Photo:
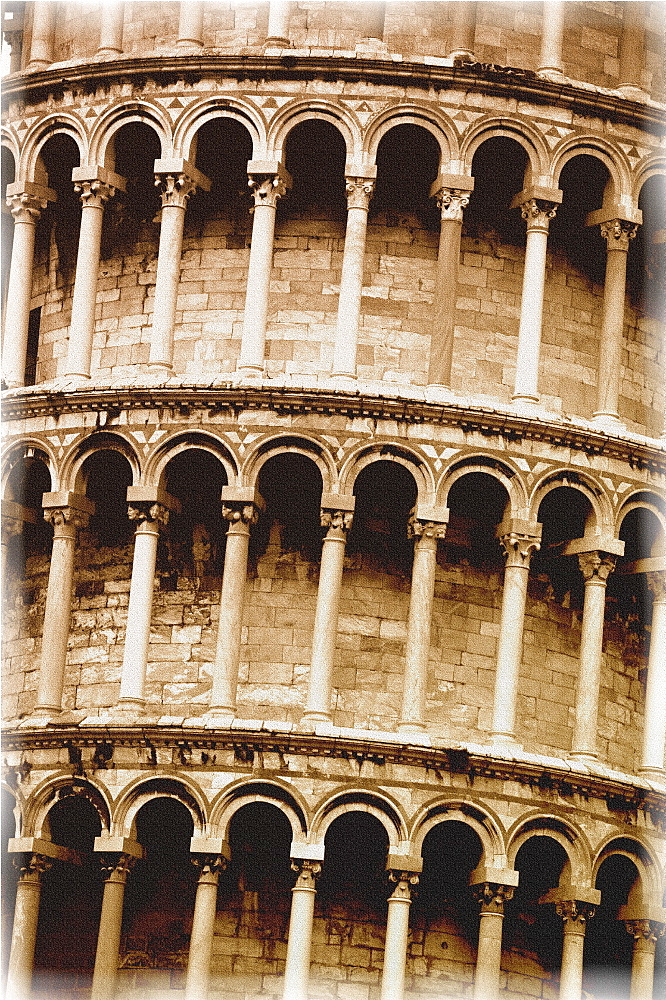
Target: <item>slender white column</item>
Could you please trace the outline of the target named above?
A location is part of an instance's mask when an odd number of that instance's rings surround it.
[[[181,48],[201,48],[203,44],[203,20],[204,12],[202,0],[180,0],[180,11],[177,46]]]
[[[564,25],[564,5],[563,0],[543,0],[542,13],[541,50],[537,70],[538,74],[563,76],[562,45]]]
[[[181,158],[155,160],[156,186],[161,187],[161,200],[162,204],[154,305],[149,362],[153,366],[170,370],[173,363],[173,343],[186,205],[190,197],[196,192],[197,188],[210,189],[211,182],[189,162]]]
[[[666,911],[660,907],[636,906],[628,905],[620,908],[618,918],[624,920],[627,932],[633,937],[632,965],[630,995],[630,1000],[653,1000],[655,950],[657,941],[666,931]],[[636,915],[642,910],[643,916]]]
[[[639,771],[649,777],[664,779],[664,761],[666,750],[666,571],[647,572],[647,583],[653,594],[653,605],[645,701],[644,728],[641,766]]]
[[[43,494],[44,518],[53,525],[54,533],[43,627],[42,650],[38,690],[35,714],[48,715],[61,712],[63,687],[71,614],[73,572],[77,530],[87,525],[89,515],[94,512],[94,505],[83,495],[63,491]]]
[[[593,415],[593,421],[601,425],[610,423],[611,428],[619,423],[619,390],[621,379],[622,349],[623,343],[627,257],[630,242],[635,236],[642,217],[640,210],[630,211],[613,205],[589,214],[586,221],[587,225],[600,224],[601,235],[607,241],[607,251],[603,306],[600,337],[596,410]]]
[[[321,860],[299,859],[293,858],[291,868],[298,873],[293,889],[289,925],[283,996],[284,1000],[308,1000],[309,992],[309,977],[313,921],[316,890],[316,879],[321,871]]]
[[[290,43],[288,30],[291,5],[290,0],[269,0],[269,11],[267,35],[265,42],[268,45],[279,47],[288,47]]]
[[[28,73],[48,67],[53,62],[53,52],[56,5],[48,0],[37,0],[32,6],[33,12],[30,51],[27,69]]]
[[[415,539],[405,653],[405,667],[401,715],[398,727],[399,732],[420,731],[426,729],[424,723],[432,611],[434,595],[437,547],[438,540],[444,537],[450,512],[445,508],[417,506],[410,516],[408,524],[408,534]]]
[[[585,589],[579,658],[579,668],[576,695],[574,731],[570,757],[581,759],[597,759],[597,725],[599,693],[601,673],[606,587],[607,579],[614,568],[617,556],[624,552],[624,543],[616,539],[592,536],[567,543],[563,550],[563,555],[577,555],[579,566],[585,581]]]
[[[430,189],[430,196],[436,198],[441,214],[439,245],[432,313],[432,325],[428,379],[428,385],[450,387],[452,367],[457,286],[463,216],[463,209],[468,205],[474,183],[471,176],[441,174]]]
[[[646,13],[643,4],[632,2],[623,2],[622,7],[622,31],[620,39],[619,56],[619,89],[631,91],[642,89],[642,76],[644,60],[645,30],[645,21]]]
[[[331,722],[331,708],[332,680],[346,539],[352,523],[355,499],[353,495],[323,494],[321,502],[321,525],[327,529],[322,548],[309,680],[305,711],[302,719],[303,723]]]
[[[248,551],[251,525],[257,521],[263,502],[255,489],[224,486],[222,493],[222,515],[229,523],[227,533],[220,601],[220,610],[210,709],[215,714],[234,716],[236,708],[236,693],[240,656],[243,613],[246,584]]]
[[[112,57],[122,53],[123,49],[124,4],[118,0],[106,0],[102,6],[99,44],[96,54],[98,56],[108,56]]]
[[[266,331],[277,203],[292,185],[291,177],[279,162],[250,161],[248,165],[249,185],[252,190],[254,199],[254,212],[240,357],[236,368],[246,377],[260,377],[263,373]]]
[[[568,884],[552,889],[539,900],[540,903],[554,903],[557,914],[563,919],[563,941],[561,962],[559,1000],[581,1000],[582,990],[584,945],[586,928],[592,918],[601,899],[601,893],[594,888]]]
[[[25,23],[25,14],[23,10],[16,9],[9,9],[4,12],[2,25],[2,33],[4,40],[10,47],[10,58],[9,73],[13,73],[20,72],[21,68],[22,49]]]
[[[118,706],[124,708],[141,710],[145,702],[144,692],[150,633],[157,548],[160,527],[167,524],[170,511],[179,509],[179,503],[162,490],[138,487],[129,487],[127,493],[129,519],[138,522],[136,530],[124,652]]]
[[[143,854],[143,848],[137,843],[126,838],[105,836],[95,838],[95,852],[100,854],[101,869],[106,873],[100,919],[90,1000],[113,1000],[117,975],[125,889],[128,875]]]
[[[67,362],[65,374],[89,377],[95,321],[96,301],[104,206],[117,190],[125,191],[125,182],[123,178],[101,166],[73,168],[74,191],[80,194],[82,209],[75,282],[72,303],[72,317],[70,325]]]
[[[539,401],[538,384],[546,262],[546,253],[549,223],[562,199],[562,192],[558,189],[534,187],[520,193],[513,199],[511,207],[520,207],[522,216],[527,222],[527,232],[521,300],[521,310],[518,341],[515,382],[513,400],[522,402],[535,403]]]
[[[32,287],[35,235],[36,225],[42,210],[46,208],[48,202],[56,199],[55,191],[31,182],[18,181],[7,186],[7,204],[14,219],[14,229],[5,312],[5,326],[3,348],[3,373],[6,384],[11,388],[24,385]]]
[[[29,1000],[32,977],[41,892],[42,875],[52,867],[52,859],[36,853],[15,855],[14,861],[20,872],[16,891],[14,915],[6,991],[6,996],[12,1000]]]
[[[473,997],[477,1000],[498,1000],[502,950],[502,934],[504,910],[504,903],[512,898],[515,888],[518,884],[518,872],[513,870],[482,868],[476,870],[472,875],[470,883],[475,897],[481,904],[477,957],[475,972]]]
[[[346,183],[348,210],[341,276],[332,377],[356,378],[356,364],[358,333],[360,318],[368,211],[375,185],[376,167],[366,169],[365,175],[347,175]]]
[[[200,871],[196,893],[189,951],[184,1000],[208,1000],[211,960],[216,913],[219,876],[227,867],[230,855],[228,845],[223,841],[217,841],[217,847],[212,841],[201,838],[192,838],[192,862]],[[207,846],[214,848],[214,853],[205,852]]]
[[[494,742],[502,743],[513,742],[515,738],[515,718],[519,676],[522,659],[524,620],[530,562],[533,553],[540,548],[541,524],[509,519],[501,524],[497,533],[506,556],[498,648],[491,736]]]
[[[403,1000],[408,940],[409,936],[409,916],[413,887],[418,884],[419,873],[422,869],[422,859],[408,856],[403,857],[389,854],[387,865],[389,880],[396,885],[388,901],[388,906],[383,965],[380,993],[380,1000]]]
[[[451,41],[447,55],[450,58],[468,61],[474,61],[474,45],[476,25],[476,12],[477,4],[472,0],[457,0],[453,5],[453,25]]]

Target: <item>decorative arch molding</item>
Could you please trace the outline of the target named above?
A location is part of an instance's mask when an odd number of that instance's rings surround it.
[[[267,126],[265,118],[259,109],[252,103],[231,98],[214,97],[204,100],[196,100],[185,108],[174,125],[173,142],[174,150],[181,152],[184,158],[191,159],[192,146],[197,133],[202,126],[210,121],[226,118],[236,121],[248,130],[253,146],[252,159],[264,159],[266,146]]]
[[[528,171],[531,175],[533,182],[549,175],[550,153],[544,139],[539,131],[526,120],[516,116],[509,118],[490,115],[477,120],[464,134],[460,146],[460,158],[468,172],[472,173],[472,162],[475,153],[484,142],[494,137],[503,137],[512,139],[522,146],[528,155],[529,165]]]
[[[322,477],[322,492],[335,492],[338,485],[338,475],[334,459],[322,441],[302,434],[281,436],[267,435],[258,442],[254,442],[254,448],[245,456],[238,480],[248,486],[257,487],[260,470],[269,459],[281,454],[300,454],[310,459],[318,468]]]
[[[598,481],[588,474],[569,468],[564,468],[556,471],[550,470],[538,480],[534,487],[529,500],[529,506],[530,518],[536,521],[540,504],[548,493],[559,487],[569,487],[582,493],[590,502],[595,522],[593,526],[598,532],[609,534],[613,533],[614,523],[612,504],[607,492]]]
[[[17,165],[17,179],[43,183],[43,179],[39,176],[40,168],[39,161],[43,147],[50,139],[59,134],[64,134],[73,139],[79,149],[79,161],[81,165],[87,162],[89,146],[87,133],[83,122],[75,113],[67,113],[59,112],[39,119],[30,129],[23,140],[20,161]]]
[[[46,467],[51,479],[51,490],[58,490],[59,478],[57,474],[57,463],[54,455],[49,446],[39,439],[32,439],[28,438],[20,442],[12,442],[2,460],[2,496],[6,499],[12,499],[5,496],[5,493],[10,475],[17,463],[24,460],[33,459],[43,462]]]
[[[287,817],[292,829],[292,842],[296,841],[303,842],[308,833],[307,808],[306,803],[296,789],[275,779],[268,781],[249,780],[244,778],[224,790],[212,801],[210,812],[210,829],[228,841],[229,829],[233,817],[243,806],[257,802],[275,806]]]
[[[509,499],[511,517],[524,517],[527,511],[528,503],[527,490],[518,469],[508,461],[502,461],[491,455],[475,454],[466,456],[453,463],[442,475],[437,487],[438,503],[446,507],[449,492],[454,483],[465,476],[474,473],[486,474],[497,480],[507,491]]]
[[[414,819],[411,837],[414,850],[421,854],[426,835],[434,828],[441,823],[454,821],[466,824],[479,836],[483,849],[482,862],[489,865],[503,865],[506,856],[505,835],[501,820],[486,804],[474,803],[457,798],[445,799],[439,797],[423,806]]]
[[[86,778],[73,777],[69,774],[60,774],[45,781],[34,790],[26,806],[24,825],[24,834],[43,838],[49,810],[58,802],[67,797],[82,797],[88,799],[99,816],[103,832],[109,832],[111,825],[111,805],[112,797],[107,789],[101,782]]]
[[[18,180],[21,152],[20,145],[20,141],[13,127],[9,126],[2,126],[0,129],[0,145],[11,154],[14,162],[15,176]]]
[[[15,820],[15,829],[14,836],[22,836],[25,828],[26,800],[18,787],[13,787],[8,779],[0,781],[0,792],[10,796],[13,800],[14,804],[12,810]]]
[[[552,174],[554,183],[558,185],[562,170],[566,163],[578,156],[589,155],[601,161],[608,169],[613,186],[612,199],[628,204],[632,202],[631,166],[623,151],[602,137],[591,133],[568,136],[557,145],[552,153]]]
[[[177,432],[173,436],[161,441],[157,449],[149,458],[146,463],[143,477],[145,486],[161,486],[166,467],[170,461],[178,455],[189,450],[201,450],[210,454],[220,462],[224,469],[228,484],[232,484],[236,481],[238,469],[238,461],[227,442],[222,438],[209,432],[193,431]]]
[[[173,147],[171,123],[165,111],[158,105],[147,101],[134,100],[126,102],[120,102],[113,105],[97,120],[90,138],[90,162],[107,165],[106,161],[111,141],[117,131],[125,125],[134,122],[146,124],[154,130],[160,142],[162,157],[169,156]]]
[[[634,170],[632,181],[632,198],[636,205],[643,187],[647,180],[654,176],[666,177],[666,156],[658,153],[654,153],[645,159],[637,164]]]
[[[386,831],[390,848],[396,849],[407,840],[407,821],[400,806],[395,799],[389,797],[385,792],[380,794],[363,789],[350,789],[335,793],[318,806],[313,817],[311,839],[313,843],[323,843],[327,832],[334,820],[341,816],[355,811],[368,813],[378,819]]]
[[[440,148],[440,166],[441,170],[450,161],[457,161],[459,154],[459,146],[458,137],[452,122],[440,109],[429,104],[414,102],[397,104],[379,113],[375,118],[371,119],[366,127],[363,143],[363,154],[374,163],[379,145],[384,136],[392,129],[403,124],[413,124],[422,127],[436,139]]]
[[[584,832],[568,821],[560,817],[536,811],[526,817],[522,817],[507,833],[507,861],[511,867],[515,867],[516,856],[521,847],[534,837],[549,837],[563,848],[568,858],[570,870],[567,874],[569,881],[577,885],[591,885],[592,871],[592,853],[590,844]]]
[[[623,521],[632,510],[640,509],[651,512],[658,521],[661,527],[662,537],[662,545],[666,545],[666,500],[659,496],[648,491],[637,491],[626,498],[617,513],[615,527],[618,537]]]
[[[101,431],[77,442],[66,455],[61,466],[61,477],[62,489],[67,489],[85,493],[85,489],[82,479],[82,468],[86,460],[99,451],[116,451],[125,457],[131,467],[134,485],[139,481],[141,472],[140,460],[133,445],[120,433]]]
[[[601,866],[606,859],[614,855],[620,855],[626,857],[635,864],[638,874],[638,884],[635,891],[646,901],[657,902],[660,906],[664,889],[662,867],[652,847],[645,843],[638,833],[626,836],[615,833],[608,836],[597,849],[594,858],[592,868],[593,885],[595,883]]]
[[[294,127],[302,122],[312,120],[326,121],[338,129],[345,143],[348,160],[360,160],[362,155],[362,128],[356,116],[347,108],[339,104],[322,100],[305,100],[297,98],[283,106],[270,123],[266,140],[267,158],[282,160],[284,148],[289,134]]]
[[[363,469],[377,461],[388,461],[401,465],[409,471],[414,478],[417,489],[418,500],[423,503],[433,504],[435,500],[435,484],[433,474],[425,456],[414,449],[389,442],[377,442],[373,444],[364,443],[347,455],[340,471],[340,491],[346,493],[352,493],[356,480]]]
[[[208,812],[206,799],[198,785],[187,777],[180,775],[176,778],[168,773],[148,778],[140,777],[126,787],[113,809],[111,833],[123,836],[134,837],[136,816],[141,807],[156,798],[170,798],[180,802],[189,812],[193,821],[195,834],[203,835],[206,829]]]

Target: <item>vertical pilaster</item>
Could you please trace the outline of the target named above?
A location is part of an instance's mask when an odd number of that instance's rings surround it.
[[[439,176],[431,188],[430,195],[436,199],[441,215],[439,245],[433,301],[428,385],[450,387],[452,366],[457,285],[464,208],[468,205],[475,179],[461,175],[447,175]]]
[[[5,312],[5,326],[3,346],[3,376],[8,388],[18,387],[24,385],[31,299],[36,225],[42,210],[46,208],[48,202],[56,199],[55,192],[41,185],[24,181],[18,181],[7,186],[7,203],[14,221],[14,228]]]
[[[180,7],[177,47],[181,49],[198,49],[203,47],[203,25],[204,9],[203,0],[181,0]]]
[[[620,38],[619,55],[619,89],[629,91],[642,89],[642,78],[644,59],[645,33],[645,7],[642,3],[630,2],[623,2],[622,7],[622,30]]]
[[[173,343],[186,205],[188,201],[198,188],[209,190],[212,183],[189,162],[181,158],[155,160],[155,185],[161,188],[161,201],[162,205],[154,304],[149,361],[152,366],[171,370],[173,363]]]
[[[397,730],[403,732],[424,730],[428,663],[430,648],[431,623],[435,581],[437,546],[438,540],[445,536],[449,515],[448,509],[440,507],[426,508],[418,504],[410,516],[408,524],[408,535],[415,539],[405,653],[405,668],[401,714]]]
[[[160,528],[167,524],[170,511],[179,509],[178,502],[160,489],[129,487],[127,493],[129,519],[138,522],[135,534],[134,552],[119,699],[119,708],[141,710],[145,702],[144,692],[150,633],[157,549]]]
[[[53,541],[44,617],[41,661],[35,713],[41,715],[58,714],[62,709],[63,686],[70,626],[74,561],[77,531],[87,525],[89,515],[94,512],[94,505],[85,496],[65,491],[43,494],[44,518],[53,525]]]
[[[100,35],[99,44],[96,54],[97,56],[114,57],[122,53],[123,49],[124,3],[119,0],[105,0],[101,13]]]
[[[53,53],[56,7],[54,3],[49,0],[36,0],[32,6],[32,17],[31,40],[27,71],[31,72],[46,68],[53,62]]]
[[[453,25],[450,45],[446,56],[459,61],[473,62],[475,58],[474,51],[474,45],[476,26],[476,12],[477,4],[472,0],[457,0],[452,5]]]
[[[249,161],[248,166],[249,183],[254,199],[254,212],[240,357],[236,368],[245,376],[259,378],[263,375],[266,332],[276,213],[278,200],[292,187],[292,179],[280,162]]]
[[[413,892],[419,880],[419,874],[422,869],[422,858],[389,854],[387,865],[389,881],[395,885],[388,901],[388,905],[383,967],[380,991],[380,1000],[403,1000],[409,930],[409,915]]]
[[[319,852],[312,850],[313,858],[292,858],[291,868],[298,874],[293,889],[289,924],[283,995],[284,1000],[308,1000],[311,947],[316,887],[316,880],[321,871],[321,858],[313,856]]]
[[[564,25],[564,0],[543,0],[542,11],[541,48],[537,72],[542,75],[561,77],[563,73],[562,52],[562,45]]]
[[[473,997],[477,1000],[498,1000],[502,950],[502,935],[504,911],[504,904],[512,898],[515,888],[518,884],[518,871],[489,868],[480,868],[473,873],[470,882],[474,896],[480,903],[480,920]]]
[[[113,1000],[117,975],[125,889],[128,875],[143,854],[142,846],[125,838],[102,836],[95,839],[95,851],[100,853],[100,865],[105,874],[105,880],[90,1000]]]
[[[645,776],[664,780],[664,760],[666,749],[666,570],[647,572],[647,584],[653,595],[653,605],[646,689],[642,757],[639,769]]]
[[[19,873],[16,891],[14,915],[7,981],[6,997],[16,1000],[28,1000],[32,977],[42,883],[42,875],[52,867],[52,859],[37,853],[18,854],[13,859]]]
[[[269,0],[269,10],[267,34],[265,45],[270,46],[284,48],[290,46],[289,35],[289,21],[291,6],[290,0]]]
[[[322,548],[310,670],[306,706],[302,721],[308,723],[331,722],[331,710],[332,679],[346,539],[352,523],[355,499],[353,495],[323,494],[321,502],[321,526],[327,529]]]
[[[362,173],[346,176],[346,188],[348,209],[338,307],[332,377],[356,378],[356,358],[361,305],[364,261],[369,206],[375,185],[376,167],[368,168]]]
[[[618,919],[623,920],[627,931],[633,938],[630,1000],[652,1000],[654,983],[654,970],[656,942],[666,931],[666,911],[661,907],[644,904],[628,904],[620,908]]]
[[[123,178],[101,166],[73,168],[72,176],[75,191],[81,196],[82,208],[75,282],[72,303],[72,317],[70,325],[68,352],[65,374],[89,378],[95,321],[96,299],[104,205],[118,190],[125,191],[125,182]]]
[[[534,187],[520,193],[513,199],[511,207],[520,207],[522,216],[527,225],[527,231],[521,300],[521,308],[513,400],[522,402],[535,403],[539,400],[538,383],[546,262],[546,254],[549,223],[562,199],[562,192],[558,189]]]
[[[540,548],[541,525],[515,519],[509,519],[501,524],[497,531],[506,559],[504,577],[493,708],[493,717],[491,734],[493,741],[500,743],[513,742],[515,738],[515,719],[520,667],[522,659],[524,620],[530,562],[533,553]]]
[[[217,903],[219,876],[227,867],[230,857],[230,852],[226,842],[207,840],[195,837],[191,840],[192,862],[199,871],[191,933],[185,989],[185,1000],[207,1000],[210,978],[210,970]]]
[[[227,533],[220,601],[220,609],[216,653],[210,707],[211,712],[233,717],[236,709],[236,694],[240,655],[243,612],[246,584],[248,554],[251,526],[256,523],[263,503],[259,495],[254,489],[225,486],[222,492],[222,515],[229,523]]]

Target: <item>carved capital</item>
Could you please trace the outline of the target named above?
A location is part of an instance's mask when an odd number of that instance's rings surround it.
[[[646,580],[648,588],[653,593],[654,602],[662,603],[666,602],[666,570],[646,572]]]
[[[574,899],[558,901],[555,905],[556,913],[565,920],[565,924],[575,925],[578,928],[584,929],[586,924],[595,914],[596,910],[596,906],[591,903]]]
[[[636,236],[638,228],[637,224],[617,218],[601,223],[600,228],[601,235],[607,242],[607,246],[608,250],[619,250],[628,251],[629,245],[629,241]]]
[[[579,567],[584,577],[585,583],[592,582],[605,583],[615,566],[617,557],[612,554],[597,550],[578,554]]]
[[[170,512],[169,508],[159,503],[147,501],[131,501],[128,506],[128,518],[132,521],[136,521],[140,523],[147,522],[152,522],[159,526],[165,526],[168,522]]]
[[[18,871],[20,879],[39,881],[42,874],[50,870],[53,864],[53,859],[37,853],[19,853],[12,856],[12,865]]]
[[[322,527],[329,529],[334,529],[346,532],[351,528],[353,520],[353,511],[326,508],[321,508],[320,521]]]
[[[540,540],[534,536],[523,534],[517,531],[511,531],[501,535],[499,540],[505,554],[507,567],[529,567],[532,554],[540,549]]]
[[[395,883],[395,888],[390,897],[392,899],[399,899],[410,900],[419,881],[419,874],[413,871],[405,871],[397,869],[391,869],[387,871],[389,883]]]
[[[269,175],[253,175],[248,178],[248,185],[251,190],[254,200],[254,207],[265,205],[275,208],[280,198],[287,194],[288,186],[284,178],[280,173]]]
[[[199,881],[208,876],[216,877],[228,868],[229,858],[222,854],[193,854],[190,859],[193,866],[199,870]]]
[[[557,210],[557,203],[544,200],[537,198],[532,198],[522,203],[521,208],[521,216],[527,223],[527,229],[548,229],[550,219],[554,218]]]
[[[361,176],[347,176],[345,180],[348,208],[360,208],[367,211],[375,188],[375,179]]]
[[[316,880],[320,873],[322,867],[321,862],[307,859],[291,859],[291,869],[298,873],[294,887],[296,889],[316,889]]]
[[[441,219],[462,222],[464,209],[469,203],[471,192],[467,190],[463,190],[443,187],[438,190],[434,196],[441,213]]]
[[[74,184],[74,190],[79,196],[84,207],[103,208],[107,201],[115,195],[116,189],[113,185],[100,179],[93,180],[83,180]]]
[[[430,520],[420,517],[417,511],[413,510],[410,514],[407,526],[408,538],[427,538],[437,540],[445,537],[447,527],[447,523],[438,521]]]
[[[47,207],[48,202],[47,198],[36,197],[30,193],[26,192],[7,195],[6,202],[15,223],[29,223],[36,224],[41,214],[41,211]]]
[[[222,512],[222,517],[232,524],[236,524],[240,522],[247,526],[256,524],[259,516],[259,509],[257,505],[253,503],[244,501],[227,501],[223,501]]]
[[[44,519],[53,526],[56,536],[61,529],[68,527],[74,530],[85,528],[88,523],[88,513],[71,506],[64,506],[62,507],[50,507],[44,510]]]
[[[472,891],[475,898],[481,905],[481,913],[486,912],[503,913],[504,903],[512,899],[516,887],[497,883],[485,882],[472,886]]]
[[[185,173],[181,172],[177,174],[158,174],[155,178],[155,187],[162,187],[160,194],[162,207],[174,207],[185,208],[188,200],[197,190],[196,182]]]
[[[104,873],[106,880],[111,879],[115,881],[125,881],[129,873],[135,866],[138,858],[128,853],[114,853],[104,854],[99,856],[100,871]]]
[[[666,925],[662,922],[646,918],[647,919],[635,919],[625,920],[625,926],[628,933],[638,942],[642,941],[651,944],[656,943],[657,939],[663,935],[666,929]]]

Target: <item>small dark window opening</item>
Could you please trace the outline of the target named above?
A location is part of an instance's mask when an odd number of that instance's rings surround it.
[[[30,311],[26,357],[25,377],[24,381],[26,385],[34,385],[36,381],[36,377],[41,319],[41,306]]]

